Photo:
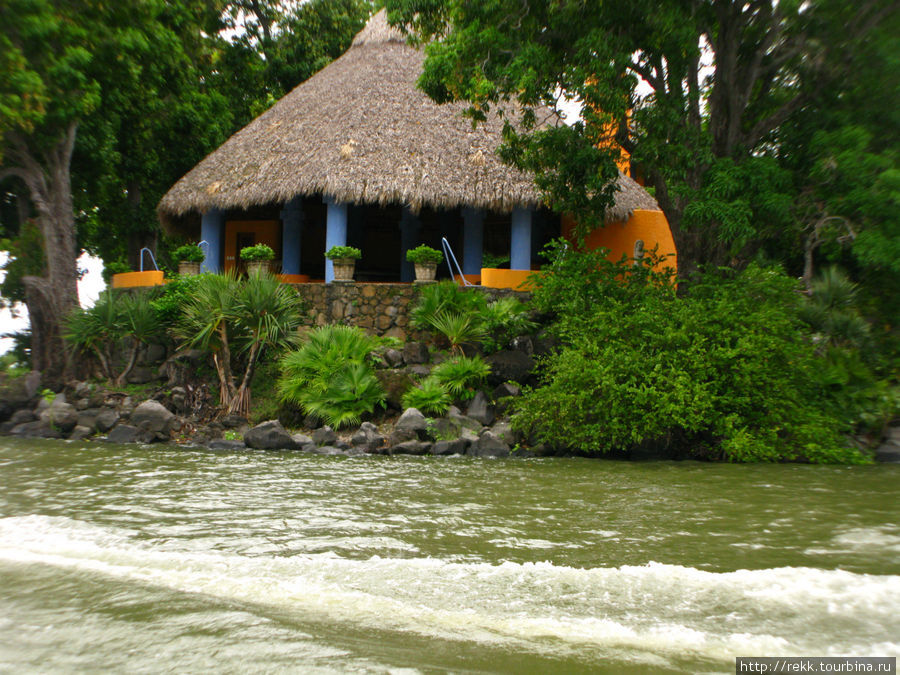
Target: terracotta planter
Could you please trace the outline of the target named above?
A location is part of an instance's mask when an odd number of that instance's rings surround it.
[[[191,276],[199,274],[201,263],[197,262],[181,261],[178,266],[178,273],[182,276]]]
[[[356,260],[353,258],[339,258],[333,260],[334,281],[339,282],[352,282],[354,273]]]
[[[416,279],[416,283],[429,283],[435,281],[436,273],[437,263],[414,263]]]
[[[259,260],[255,261],[247,261],[245,264],[248,274],[260,274],[264,272],[268,272],[270,265],[270,261],[264,260]]]

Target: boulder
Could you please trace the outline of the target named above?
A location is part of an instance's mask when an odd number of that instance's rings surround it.
[[[329,445],[322,446],[314,446],[312,452],[315,454],[330,456],[341,456],[346,454],[346,452],[337,447]]]
[[[415,385],[415,381],[407,371],[393,369],[391,370],[379,370],[374,373],[381,384],[385,394],[385,398],[387,406],[395,410],[403,410],[402,399],[403,395],[411,388]]]
[[[298,433],[296,434],[292,434],[291,437],[294,442],[297,448],[301,448],[306,445],[310,444],[314,444],[312,438],[304,434]]]
[[[229,414],[220,419],[220,423],[224,429],[238,429],[248,425],[248,420],[241,415],[235,414]]]
[[[453,440],[447,440],[435,442],[429,450],[432,455],[464,455],[469,444],[466,440],[460,438]]]
[[[467,454],[477,457],[508,457],[510,453],[510,446],[491,430],[485,430],[479,437],[477,441],[469,447]]]
[[[534,355],[534,345],[532,339],[527,336],[516,336],[511,342],[511,349],[522,352],[529,356]]]
[[[490,355],[485,359],[491,367],[491,372],[488,377],[488,383],[495,387],[507,381],[522,383],[527,381],[535,366],[535,362],[533,358],[524,352],[516,350],[504,350]]]
[[[517,434],[512,429],[508,422],[501,421],[493,425],[490,430],[495,436],[510,446],[514,445],[518,441]]]
[[[31,404],[37,394],[41,379],[41,374],[37,371],[33,371],[21,377],[5,377],[0,380],[0,419],[6,419],[16,411]]]
[[[417,434],[427,432],[428,426],[425,416],[416,408],[407,408],[397,421],[394,427],[394,431],[411,431]]]
[[[76,425],[68,437],[70,441],[71,440],[78,441],[83,440],[89,437],[94,433],[93,428],[86,426]]]
[[[458,413],[455,414],[451,412],[452,413],[448,413],[447,418],[461,429],[467,429],[479,435],[482,430],[484,425],[479,421]]]
[[[888,463],[900,463],[900,427],[890,427],[885,440],[875,451],[875,460],[879,462]]]
[[[124,424],[119,424],[110,430],[105,440],[112,443],[134,443],[142,441],[145,432],[135,426]]]
[[[393,369],[401,367],[404,362],[402,352],[396,349],[387,349],[383,356],[384,360],[388,366]]]
[[[143,430],[157,435],[162,440],[168,438],[176,425],[176,416],[158,401],[150,400],[139,404],[131,414],[129,420],[130,424]]]
[[[105,408],[100,411],[95,418],[94,427],[98,432],[106,432],[113,428],[118,422],[120,418],[119,414],[116,410],[109,408]]]
[[[334,446],[337,440],[337,435],[331,427],[326,425],[314,431],[312,435],[312,441],[318,446]]]
[[[432,446],[431,442],[424,442],[416,440],[408,440],[392,446],[391,450],[393,454],[423,455],[428,453]]]
[[[505,382],[496,387],[492,393],[492,397],[495,402],[494,411],[498,416],[502,416],[506,414],[512,399],[521,395],[521,389],[518,385],[509,382]]]
[[[9,433],[16,436],[20,436],[30,438],[55,438],[60,439],[65,437],[62,431],[57,427],[53,427],[47,421],[39,420],[28,422],[14,426]]]
[[[430,357],[427,345],[421,342],[412,341],[405,343],[402,354],[405,363],[409,365],[424,364],[428,362]]]
[[[14,426],[20,424],[35,421],[37,416],[29,409],[21,409],[13,413],[9,420]]]
[[[244,435],[244,442],[248,447],[258,449],[294,449],[296,446],[292,438],[278,420],[269,420],[258,425],[248,430]]]
[[[210,441],[207,445],[208,449],[215,450],[236,451],[246,449],[246,446],[244,442],[239,440],[215,439]]]
[[[488,426],[494,422],[495,418],[494,409],[483,392],[478,391],[468,405],[466,413],[467,417],[475,420],[486,426]]]
[[[370,422],[364,422],[351,438],[351,446],[362,449],[365,453],[374,453],[384,442],[384,437],[378,433],[377,427]]]
[[[39,419],[52,427],[60,430],[63,434],[67,434],[72,431],[78,422],[78,412],[73,405],[66,402],[64,395],[58,395],[50,404],[49,406],[40,412]]]
[[[431,372],[431,366],[427,365],[413,365],[408,368],[408,371],[410,374],[419,378],[423,378],[429,376]]]

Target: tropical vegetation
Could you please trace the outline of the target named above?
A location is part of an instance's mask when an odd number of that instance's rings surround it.
[[[325,257],[331,260],[342,259],[360,259],[362,255],[361,250],[355,247],[343,245],[337,245],[329,248],[325,253]]]

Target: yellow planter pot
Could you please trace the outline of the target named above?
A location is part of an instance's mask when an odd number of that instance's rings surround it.
[[[528,277],[541,272],[530,270],[515,270],[491,268],[482,268],[481,273],[481,285],[485,287],[528,291],[533,289]]]
[[[162,285],[165,283],[163,271],[155,270],[150,271],[122,273],[113,275],[112,280],[112,288],[118,288],[150,287],[153,286]]]

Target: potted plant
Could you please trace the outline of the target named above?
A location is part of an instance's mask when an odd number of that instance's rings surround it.
[[[246,265],[248,274],[258,274],[265,270],[268,271],[269,265],[274,258],[274,252],[272,248],[265,244],[256,244],[256,245],[243,248],[240,252],[240,258]]]
[[[442,262],[444,258],[443,253],[426,245],[423,244],[415,248],[408,250],[406,254],[406,259],[414,264],[417,283],[429,283],[435,280],[437,266]]]
[[[200,265],[205,258],[205,254],[199,245],[188,244],[179,247],[173,252],[173,256],[178,263],[178,274],[184,276],[189,276],[198,274],[200,270]]]
[[[334,281],[339,282],[349,282],[353,280],[355,261],[362,257],[360,249],[350,246],[333,246],[325,252],[325,257],[333,262],[334,274]]]

